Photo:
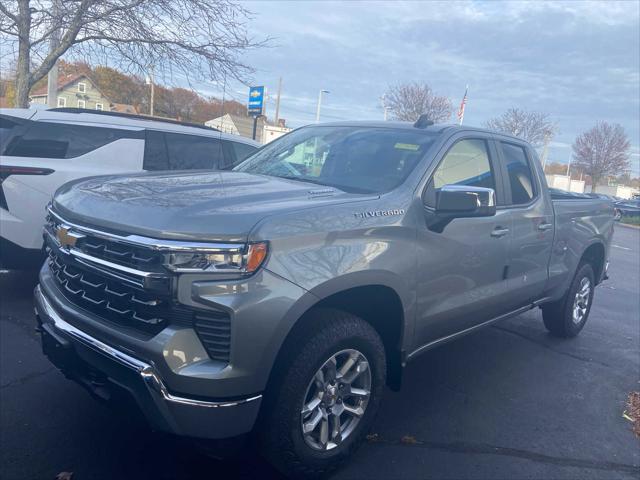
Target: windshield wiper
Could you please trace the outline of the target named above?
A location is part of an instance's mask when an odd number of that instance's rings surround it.
[[[299,177],[295,176],[278,175],[277,177],[280,178],[298,181],[302,182],[311,183],[324,186],[332,187],[333,186],[322,182],[318,180],[300,176]]]
[[[287,176],[283,176],[279,175],[278,177],[281,178],[299,181],[304,182],[311,183],[323,186],[337,189],[347,193],[353,193],[370,194],[375,192],[375,191],[358,187],[337,184],[327,183],[316,179],[305,177]]]

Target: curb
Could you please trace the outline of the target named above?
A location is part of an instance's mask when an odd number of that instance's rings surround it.
[[[638,225],[625,224],[625,223],[618,222],[617,225],[625,228],[629,228],[639,230],[640,228],[640,226]]]

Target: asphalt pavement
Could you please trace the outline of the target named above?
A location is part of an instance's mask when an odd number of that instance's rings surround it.
[[[617,227],[611,253],[610,279],[598,288],[588,324],[577,339],[559,340],[546,334],[539,310],[533,310],[426,353],[407,368],[403,389],[398,393],[387,391],[370,439],[333,479],[636,479],[640,477],[640,440],[633,435],[630,423],[622,417],[628,392],[640,389],[640,229]],[[80,387],[65,379],[42,355],[35,330],[31,294],[36,281],[35,275],[0,272],[0,479],[53,479],[59,472],[74,472],[73,480],[104,479],[189,479],[278,478],[278,474],[250,450],[237,462],[219,462],[203,456],[188,442],[150,431],[136,410],[114,410],[95,401]]]

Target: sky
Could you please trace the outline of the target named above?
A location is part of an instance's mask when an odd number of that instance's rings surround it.
[[[265,85],[268,91],[267,114],[273,118],[278,79],[283,78],[280,116],[294,127],[314,122],[319,89],[331,91],[323,99],[321,120],[382,119],[381,96],[389,86],[407,82],[427,83],[436,94],[450,97],[456,109],[468,83],[469,91],[464,124],[476,126],[512,107],[549,113],[560,129],[550,146],[548,161],[569,162],[574,137],[602,120],[621,124],[631,139],[631,174],[640,175],[640,2],[635,0],[620,2],[590,2],[573,0],[569,2],[526,1],[414,2],[248,1],[242,4],[254,14],[248,25],[250,33],[255,39],[271,38],[271,46],[244,54],[244,61],[254,68],[252,85]],[[249,88],[238,83],[226,86],[225,95],[246,103]],[[207,82],[196,87],[201,93],[221,95],[221,86]]]

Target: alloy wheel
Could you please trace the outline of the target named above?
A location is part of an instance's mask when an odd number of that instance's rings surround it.
[[[572,319],[574,324],[580,324],[585,319],[590,299],[591,291],[591,283],[588,277],[584,277],[581,281],[578,291],[577,291],[574,299]]]
[[[305,443],[315,450],[324,451],[334,449],[350,436],[364,415],[370,399],[372,379],[369,363],[364,355],[359,350],[347,349],[336,353],[323,364],[310,381],[306,391],[301,411],[301,427]]]

